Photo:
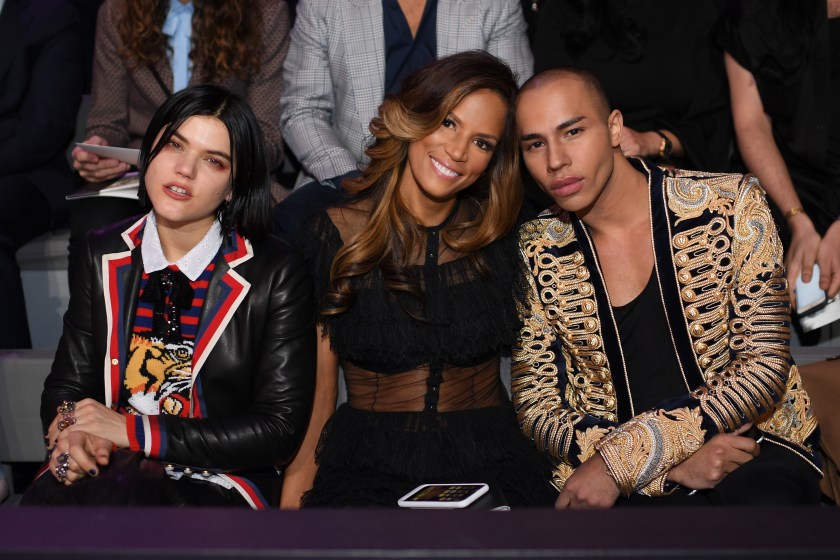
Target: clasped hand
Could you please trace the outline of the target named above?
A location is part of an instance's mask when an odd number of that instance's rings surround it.
[[[56,479],[68,485],[78,481],[85,476],[96,476],[101,466],[107,465],[114,445],[127,448],[129,444],[126,432],[124,416],[92,399],[85,399],[75,404],[75,408],[72,413],[73,423],[67,426],[67,414],[57,414],[48,429],[46,438],[50,445],[49,468]]]

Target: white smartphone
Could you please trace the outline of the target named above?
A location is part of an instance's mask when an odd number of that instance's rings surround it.
[[[827,302],[826,292],[819,287],[820,272],[819,267],[816,263],[813,268],[812,278],[810,282],[803,282],[800,274],[796,282],[796,294],[797,314],[802,315],[814,312],[824,307]]]
[[[451,484],[424,484],[417,487],[398,500],[398,506],[406,508],[445,509],[455,509],[467,507],[489,491],[489,485],[482,483],[455,483]]]

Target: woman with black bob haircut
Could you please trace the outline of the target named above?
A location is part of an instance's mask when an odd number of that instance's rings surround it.
[[[371,160],[359,178],[343,184],[351,199],[339,207],[329,208],[306,223],[299,243],[312,267],[319,307],[319,344],[315,403],[307,434],[296,459],[287,470],[282,503],[283,507],[371,505],[396,507],[399,498],[421,483],[488,482],[497,505],[551,505],[556,493],[549,484],[550,465],[521,433],[500,374],[500,355],[518,334],[517,302],[524,295],[515,236],[511,235],[523,199],[513,106],[518,86],[508,65],[483,51],[468,51],[442,58],[406,78],[400,93],[387,96],[369,127],[374,140],[366,152]],[[339,364],[343,368],[348,402],[335,410]]]
[[[42,474],[23,498],[23,503],[218,505],[249,505],[257,509],[279,502],[281,479],[277,469],[290,460],[303,434],[311,406],[315,360],[314,300],[302,258],[286,245],[265,235],[269,210],[269,182],[261,132],[250,108],[240,97],[216,85],[192,86],[172,96],[156,113],[143,140],[140,159],[141,197],[151,203],[152,211],[135,223],[121,223],[89,234],[84,255],[70,263],[79,282],[71,287],[71,298],[54,364],[44,386],[41,411],[50,456]]]
[[[188,119],[195,116],[209,116],[218,119],[227,130],[230,138],[231,156],[236,163],[231,172],[231,200],[226,200],[217,208],[216,215],[224,234],[228,236],[235,226],[241,235],[252,241],[261,241],[265,236],[269,227],[271,204],[269,188],[270,182],[264,143],[259,125],[251,109],[240,97],[221,87],[207,84],[192,87],[190,95],[176,96],[156,113],[149,125],[149,129],[162,131],[159,136],[147,133],[143,139],[139,164],[140,185],[138,194],[142,203],[147,204],[147,193],[145,179],[149,163],[166,147],[174,132]]]

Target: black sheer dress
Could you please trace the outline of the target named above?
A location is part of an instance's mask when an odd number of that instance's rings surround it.
[[[496,493],[501,491],[509,505],[551,505],[557,493],[549,484],[551,465],[520,432],[510,400],[499,375],[500,355],[518,334],[517,297],[522,297],[515,235],[508,236],[481,250],[482,263],[447,246],[448,226],[455,214],[467,212],[475,205],[464,201],[442,225],[421,230],[426,239],[425,254],[416,256],[413,273],[424,294],[422,298],[388,290],[380,269],[353,281],[356,299],[346,313],[320,318],[344,371],[348,397],[325,426],[317,451],[318,470],[313,489],[304,496],[303,506],[396,505],[398,498],[421,483],[467,481],[489,482]],[[329,286],[329,270],[336,252],[368,223],[368,212],[354,207],[334,208],[310,220],[304,228],[301,244],[312,269],[321,310],[325,305],[324,296]]]

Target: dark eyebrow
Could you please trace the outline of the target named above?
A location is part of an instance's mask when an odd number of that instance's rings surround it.
[[[207,153],[213,155],[221,157],[229,161],[231,161],[230,155],[222,151],[212,150],[208,150]],[[175,137],[183,143],[189,146],[189,140],[183,136],[176,130],[172,132],[172,136]]]
[[[582,120],[587,117],[580,115],[582,116],[577,116],[562,122],[557,125],[556,130],[562,130],[576,124]],[[520,142],[525,142],[542,138],[542,135],[535,133],[531,133],[520,136]]]
[[[484,139],[491,140],[498,143],[499,139],[495,136],[491,134],[479,132],[475,135]],[[458,125],[462,124],[462,120],[456,116],[454,112],[450,112],[445,118],[455,121]]]
[[[577,116],[570,119],[559,124],[556,128],[557,130],[561,130],[573,125],[587,117],[584,116]]]

